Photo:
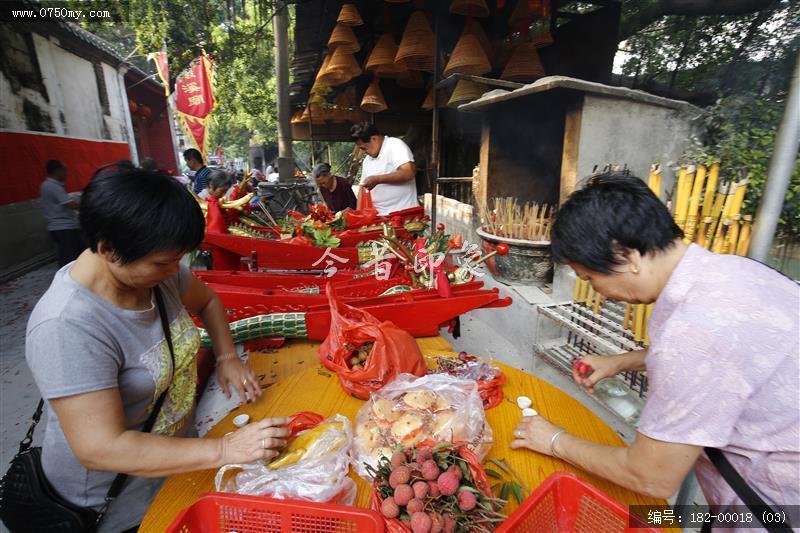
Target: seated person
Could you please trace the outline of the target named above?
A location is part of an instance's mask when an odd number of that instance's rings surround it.
[[[204,200],[211,196],[218,198],[222,198],[233,185],[233,179],[229,174],[221,170],[215,170],[210,172],[207,179],[207,186],[198,196]]]
[[[334,213],[348,209],[355,209],[357,202],[356,198],[350,185],[346,179],[342,177],[332,175],[330,165],[326,163],[320,163],[313,169],[312,174],[319,189],[321,196],[330,210]]]

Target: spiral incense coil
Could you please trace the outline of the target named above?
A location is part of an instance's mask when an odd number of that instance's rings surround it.
[[[330,36],[327,44],[329,48],[334,49],[342,48],[347,52],[352,54],[360,50],[361,47],[350,26],[341,23],[337,23],[334,28]]]
[[[458,41],[444,70],[444,77],[459,73],[479,76],[487,73],[492,70],[491,64],[488,59],[477,37],[473,34],[464,32]]]
[[[403,72],[409,70],[403,61],[395,62],[398,48],[394,38],[391,34],[387,33],[380,37],[370,54],[365,65],[365,70],[370,71],[381,77],[396,77]]]
[[[520,82],[531,82],[545,76],[545,72],[540,60],[536,46],[530,42],[526,42],[519,45],[512,54],[500,78],[504,80]]]
[[[410,69],[428,71],[433,70],[434,59],[435,37],[424,11],[414,11],[410,17],[402,37],[395,60],[401,61]]]
[[[455,107],[472,101],[480,97],[488,90],[488,86],[469,80],[463,79],[458,81],[454,90],[447,104],[448,107]]]
[[[341,48],[337,48],[332,55],[328,69],[322,77],[332,85],[341,85],[362,74],[362,70],[352,53],[348,53]]]
[[[431,87],[421,107],[425,110],[433,110],[433,94],[434,89]],[[439,88],[438,100],[437,98],[438,107],[442,108],[446,106],[448,99],[444,90]]]
[[[484,52],[490,63],[494,64],[495,58],[495,52],[481,24],[476,20],[472,18],[468,18],[465,23],[463,33],[469,33],[474,35],[479,41]]]
[[[485,0],[453,0],[449,8],[450,13],[458,14],[468,17],[489,17],[490,12]]]
[[[388,107],[379,86],[377,78],[375,79],[367,89],[361,101],[360,108],[365,111],[371,113],[378,113],[386,110]]]
[[[354,4],[343,4],[336,21],[347,26],[360,26],[364,24],[359,12]]]

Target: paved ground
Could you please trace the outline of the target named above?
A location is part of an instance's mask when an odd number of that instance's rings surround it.
[[[28,423],[39,399],[38,391],[33,383],[33,379],[24,359],[24,344],[25,330],[28,318],[35,304],[48,287],[58,266],[53,263],[0,286],[0,465],[4,473],[5,467],[14,455],[19,443],[27,430]],[[37,431],[37,436],[41,437],[41,431]]]

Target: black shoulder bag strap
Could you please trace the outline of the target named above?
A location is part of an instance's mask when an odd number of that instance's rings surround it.
[[[762,515],[765,511],[773,514],[773,516],[781,516],[774,509],[765,502],[747,483],[739,474],[720,450],[716,448],[706,447],[704,449],[707,455],[722,476],[742,501],[755,516],[765,529],[770,532],[781,533],[791,533],[792,529],[787,519],[782,525],[767,524],[764,520]]]
[[[171,358],[172,364],[172,373],[174,375],[175,357],[167,313],[165,307],[162,293],[160,287],[156,286],[153,290],[160,319]],[[96,524],[99,524],[102,518],[110,505],[119,495],[128,476],[127,474],[118,474],[112,483],[105,498],[105,502],[98,514]],[[143,433],[149,433],[152,429],[166,397],[170,385],[160,394],[142,430]]]

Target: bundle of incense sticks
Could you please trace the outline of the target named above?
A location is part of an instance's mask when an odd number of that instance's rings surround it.
[[[746,170],[740,171],[738,178],[720,179],[720,164],[716,162],[707,167],[703,165],[681,165],[674,188],[673,215],[676,224],[683,229],[686,243],[693,242],[716,253],[746,255],[749,245],[750,227],[752,223],[752,216],[742,216],[740,212],[747,192],[748,177]],[[659,165],[652,165],[650,175],[649,186],[657,195],[660,184],[655,175]]]
[[[541,205],[533,202],[519,204],[516,199],[510,198],[497,198],[493,200],[491,206],[485,201],[480,201],[478,206],[483,230],[494,235],[515,239],[535,241],[549,241],[552,222],[553,209],[546,204]]]

